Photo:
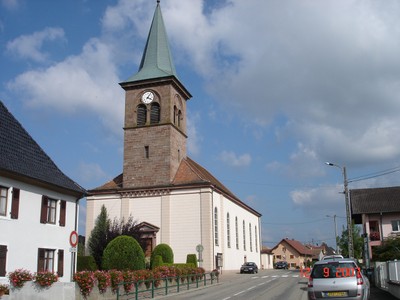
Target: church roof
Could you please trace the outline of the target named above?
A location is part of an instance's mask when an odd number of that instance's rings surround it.
[[[84,196],[85,190],[62,172],[51,159],[36,142],[8,110],[0,100],[0,135],[1,139],[0,148],[0,173],[5,173],[11,176],[15,176],[33,180],[42,184],[49,184],[69,191],[78,196]]]
[[[197,186],[211,186],[216,189],[236,203],[259,216],[262,215],[241,201],[225,186],[209,172],[203,167],[188,157],[187,157],[181,161],[181,162],[174,179],[170,186],[157,187],[160,188],[177,188]],[[89,194],[93,194],[112,191],[115,192],[123,191],[123,174],[121,174],[101,186],[89,191]],[[141,187],[140,190],[146,189],[145,187]],[[158,188],[156,187],[147,187],[150,188]]]
[[[126,80],[125,82],[132,82],[165,77],[173,76],[177,77],[170,50],[166,31],[159,3],[157,5],[153,18],[151,26],[141,61],[138,72]]]

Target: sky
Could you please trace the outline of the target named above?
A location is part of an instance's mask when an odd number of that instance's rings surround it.
[[[160,4],[178,77],[193,96],[188,102],[188,155],[212,173],[239,198],[262,214],[262,238],[264,246],[273,247],[283,238],[292,238],[305,243],[326,243],[335,248],[334,214],[340,235],[346,220],[342,167],[346,167],[350,189],[399,186],[400,145],[400,2],[396,0],[375,1],[339,0],[161,0]],[[137,72],[157,0],[80,0],[56,1],[0,0],[0,99],[63,172],[86,189],[96,188],[122,172],[124,91],[118,84]],[[81,200],[79,233],[84,234],[86,202]],[[326,166],[327,161],[339,165],[335,167]],[[389,169],[386,176],[376,176]]]

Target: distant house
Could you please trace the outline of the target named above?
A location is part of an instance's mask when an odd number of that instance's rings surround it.
[[[311,250],[312,254],[313,252],[312,260],[316,261],[321,260],[324,256],[328,255],[332,255],[336,254],[335,250],[331,247],[330,247],[325,243],[320,244],[322,245],[317,245],[307,244],[304,246]]]
[[[272,251],[273,250],[266,247],[263,247],[261,250],[261,266],[258,267],[261,269],[273,269],[274,267],[274,257]]]
[[[284,238],[273,248],[271,250],[274,256],[274,262],[283,261],[287,262],[291,268],[300,268],[306,265],[307,261],[311,261],[314,254],[310,249],[306,247],[300,242],[296,240],[292,239]]]
[[[62,282],[68,282],[71,278],[71,266],[77,263],[71,259],[69,238],[72,231],[77,230],[78,218],[78,202],[85,194],[85,190],[65,175],[46,154],[0,101],[0,246],[0,283],[8,282],[7,273],[22,268],[34,272],[45,270],[57,272]]]
[[[364,233],[368,239],[368,258],[372,258],[372,248],[381,245],[383,240],[388,237],[400,235],[400,187],[385,187],[383,188],[355,189],[350,190],[350,195],[352,218],[356,224],[362,224]]]

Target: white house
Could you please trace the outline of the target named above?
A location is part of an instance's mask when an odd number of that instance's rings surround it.
[[[208,270],[219,267],[223,270],[239,270],[242,263],[246,261],[252,261],[260,265],[261,238],[261,214],[240,200],[207,170],[187,156],[186,105],[191,96],[177,76],[169,48],[168,41],[159,3],[158,2],[138,72],[120,84],[125,91],[125,113],[123,173],[98,188],[88,191],[87,204],[86,237],[89,237],[103,204],[106,208],[111,218],[126,218],[131,215],[140,222],[145,222],[157,228],[151,248],[160,243],[166,243],[173,249],[175,262],[185,262],[187,254],[197,253],[201,266]]]
[[[77,229],[78,219],[78,201],[85,195],[85,190],[61,172],[53,162],[0,101],[0,225],[0,283],[8,282],[7,274],[12,271],[21,268],[34,272],[45,270],[57,272],[62,282],[67,282],[71,280],[71,264],[72,254],[68,251],[71,247],[69,240],[71,232]],[[76,264],[75,259],[72,264]]]

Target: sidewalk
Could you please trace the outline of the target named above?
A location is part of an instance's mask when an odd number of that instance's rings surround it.
[[[376,287],[371,285],[370,291],[371,295],[370,299],[383,300],[396,300],[399,299],[395,297],[388,292]]]

